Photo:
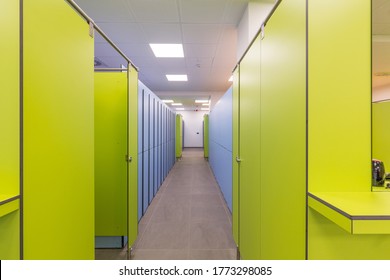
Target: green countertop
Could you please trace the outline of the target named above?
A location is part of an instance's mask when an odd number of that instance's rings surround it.
[[[315,210],[347,231],[352,234],[390,234],[390,192],[316,192],[308,194],[309,207]]]

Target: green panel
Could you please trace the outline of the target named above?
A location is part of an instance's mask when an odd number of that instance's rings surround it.
[[[17,199],[4,204],[0,205],[0,218],[6,215],[19,209],[19,199]],[[16,234],[17,236],[17,233]]]
[[[341,259],[350,260],[364,260],[375,259],[390,260],[390,235],[376,234],[366,234],[356,235],[350,234],[334,223],[312,209],[309,209],[309,229],[310,235],[308,240],[309,244],[309,259],[314,259],[337,260]]]
[[[390,172],[390,145],[388,140],[390,139],[390,130],[386,129],[388,122],[390,118],[390,102],[382,102],[378,103],[372,103],[372,146],[373,158],[379,159],[383,161],[387,172]]]
[[[182,115],[178,114],[179,115],[176,115],[176,152],[176,158],[180,158],[182,155],[182,132],[183,134],[182,125]]]
[[[233,237],[237,245],[239,244],[239,163],[235,160],[239,156],[239,108],[240,94],[239,90],[240,86],[239,77],[239,65],[233,74],[233,90],[232,94],[233,104],[232,108],[233,112],[232,123],[232,150],[233,148],[232,155],[232,204],[232,219],[233,233]]]
[[[240,117],[239,121],[240,133],[240,157],[242,161],[240,162],[239,203],[240,207],[239,212],[239,248],[242,259],[260,259],[260,161],[260,63],[260,58],[261,40],[257,38],[243,59],[240,65]]]
[[[105,73],[95,73],[95,190],[95,236],[127,236],[127,165],[125,158],[127,150],[127,73]]]
[[[207,158],[209,157],[209,115],[207,114],[205,114],[203,120],[204,118],[204,134],[203,132],[204,140],[204,157]]]
[[[94,259],[94,76],[93,67],[94,51],[93,47],[94,41],[89,35],[89,25],[63,0],[37,0],[24,2],[24,156],[24,259]]]
[[[20,214],[18,210],[8,214],[4,216],[0,217],[0,260],[18,260],[20,257],[20,237],[19,233],[20,219]]]
[[[1,36],[0,51],[0,60],[3,66],[0,69],[1,84],[0,95],[0,129],[1,133],[0,140],[0,196],[3,195],[8,198],[12,197],[19,194],[19,100],[19,1],[11,0],[2,0],[0,3],[0,32]]]
[[[390,232],[390,220],[354,220],[353,223],[353,234],[387,234],[387,236]]]
[[[275,12],[267,23],[261,49],[261,145],[261,201],[260,205],[261,221],[261,259],[305,259],[306,235],[306,63],[306,0],[298,0],[294,1],[282,1]]]
[[[371,1],[363,0],[332,0],[328,1],[312,0],[309,6],[309,113],[309,191],[369,191],[371,184],[371,38]]]
[[[309,197],[308,200],[308,206],[315,210],[322,215],[328,219],[336,224],[347,232],[352,234],[352,221],[338,212],[330,208],[326,205],[313,198]]]
[[[128,68],[128,131],[128,155],[133,158],[128,164],[128,248],[132,247],[138,235],[138,71],[133,66],[129,65]]]

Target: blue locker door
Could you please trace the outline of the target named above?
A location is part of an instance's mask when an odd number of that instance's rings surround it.
[[[144,103],[143,105],[144,109],[144,113],[143,146],[144,144],[143,157],[143,214],[145,214],[149,204],[149,105],[150,95],[144,91]]]
[[[149,153],[149,203],[151,202],[154,196],[153,186],[154,184],[154,178],[153,174],[154,164],[153,141],[154,137],[154,108],[153,104],[155,99],[150,97],[149,102]]]

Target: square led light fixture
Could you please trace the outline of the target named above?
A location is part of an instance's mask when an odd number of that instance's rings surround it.
[[[188,79],[187,75],[166,75],[166,76],[169,82],[170,81],[188,81]]]
[[[159,58],[162,57],[169,58],[180,57],[184,57],[183,45],[181,44],[149,44],[155,56]]]

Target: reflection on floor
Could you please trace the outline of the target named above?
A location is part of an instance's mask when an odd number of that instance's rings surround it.
[[[139,260],[170,260],[174,259],[181,260],[189,260],[236,259],[236,246],[232,237],[232,229],[231,214],[227,207],[207,161],[203,157],[203,149],[188,148],[183,151],[183,158],[176,163],[153,200],[139,225],[139,237],[134,247],[131,258]],[[96,259],[127,259],[126,249],[98,249],[96,253]]]

